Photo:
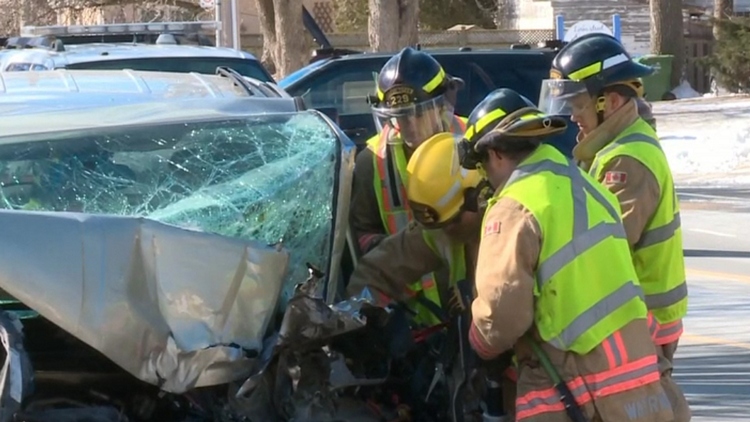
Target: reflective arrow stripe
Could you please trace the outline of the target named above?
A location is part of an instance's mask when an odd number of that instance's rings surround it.
[[[570,161],[565,165],[548,160],[544,160],[539,162],[518,167],[510,177],[507,185],[539,172],[548,171],[554,174],[568,178],[571,182],[573,200],[574,230],[572,240],[561,248],[540,264],[537,273],[537,283],[540,290],[550,281],[553,276],[583,253],[610,236],[617,238],[627,238],[618,212],[595,187],[592,183],[585,179],[576,165]],[[586,204],[586,192],[594,197],[596,201],[604,207],[614,222],[602,222],[588,229],[588,212]]]
[[[583,177],[579,169],[571,160],[565,165],[549,160],[543,160],[538,162],[518,167],[507,181],[509,185],[533,174],[545,171],[570,179],[573,199],[574,231],[571,241],[566,244],[540,264],[537,270],[537,284],[540,291],[562,269],[588,250],[610,237],[625,239],[626,235],[618,212],[596,188],[594,184]],[[609,314],[636,297],[644,298],[642,289],[633,282],[629,281],[574,319],[557,337],[550,340],[550,344],[561,350],[568,350],[577,339]],[[588,227],[588,209],[586,203],[586,192],[605,208],[614,222],[602,222],[591,228]]]

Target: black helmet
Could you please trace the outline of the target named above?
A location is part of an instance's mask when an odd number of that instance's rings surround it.
[[[461,88],[462,82],[446,74],[441,65],[429,54],[407,47],[386,62],[379,74],[377,81],[377,99],[373,105],[373,113],[378,131],[382,132],[388,126],[396,136],[389,136],[389,140],[401,140],[411,147],[415,147],[437,133],[450,131],[453,117],[453,102],[444,95]]]
[[[590,95],[594,97],[599,96],[603,88],[650,75],[654,72],[654,68],[635,62],[618,40],[610,35],[599,33],[595,33],[582,36],[569,43],[557,54],[552,63],[552,77],[555,78],[555,72],[559,73],[558,78],[571,80],[584,83]]]
[[[528,148],[529,144],[538,145],[544,139],[564,131],[568,125],[563,117],[551,117],[543,113],[527,98],[508,88],[502,88],[489,93],[475,108],[470,115],[467,124],[467,129],[459,147],[461,165],[468,169],[475,169],[490,148],[508,152]]]
[[[440,64],[430,55],[424,52],[416,50],[410,47],[406,47],[397,54],[388,60],[379,73],[377,81],[377,93],[379,106],[392,108],[397,107],[405,101],[409,104],[420,103],[444,94],[454,80],[447,75]],[[409,98],[403,96],[406,92]]]
[[[634,61],[617,39],[607,34],[594,33],[579,37],[564,47],[553,60],[549,79],[543,81],[539,102],[539,108],[549,114],[572,114],[570,99],[582,93],[587,93],[594,98],[600,98],[605,91],[610,90],[636,96],[639,90],[631,83],[642,77],[652,74],[654,69]],[[603,104],[600,100],[597,104],[597,110],[600,114],[604,111],[598,108]]]

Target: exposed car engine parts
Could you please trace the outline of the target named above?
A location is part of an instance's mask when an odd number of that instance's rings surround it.
[[[478,366],[467,344],[467,310],[460,306],[452,308],[447,326],[414,332],[409,327],[409,313],[398,306],[385,308],[372,305],[366,298],[352,298],[329,307],[318,294],[324,273],[309,265],[309,279],[295,288],[295,294],[288,302],[277,332],[266,339],[251,376],[244,381],[193,389],[183,394],[167,393],[134,377],[116,366],[104,356],[41,317],[26,319],[29,339],[25,339],[21,321],[11,312],[0,312],[0,336],[6,353],[2,372],[0,422],[265,422],[412,421],[417,422],[450,421],[457,422],[480,421],[485,407],[482,403],[486,390],[484,369]],[[465,295],[459,302],[469,303]]]

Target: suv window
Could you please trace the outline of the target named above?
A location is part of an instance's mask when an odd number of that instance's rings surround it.
[[[542,80],[547,78],[549,73],[550,60],[540,56],[513,56],[511,61],[501,55],[482,54],[468,55],[454,55],[437,57],[447,73],[463,79],[466,84],[463,91],[459,93],[456,108],[457,114],[468,116],[472,109],[491,91],[501,88],[512,88],[536,104],[538,100]]]
[[[194,72],[204,74],[215,74],[217,66],[228,66],[244,76],[254,78],[264,82],[273,82],[273,79],[257,60],[234,58],[208,57],[148,57],[150,58],[122,59],[82,62],[66,65],[67,69],[111,70],[130,69],[134,70],[176,72],[183,73]]]
[[[48,70],[48,68],[42,64],[28,63],[11,63],[3,70],[8,72],[19,71],[41,71]]]
[[[464,88],[458,92],[455,108],[455,113],[459,115],[467,117],[475,106],[490,92],[494,89],[494,85],[491,79],[486,76],[486,72],[472,60],[462,60],[457,56],[446,56],[438,57],[439,61],[447,73],[455,77],[461,78],[465,84]]]
[[[520,57],[514,58],[511,63],[505,62],[497,57],[487,57],[480,57],[477,62],[482,68],[486,70],[498,88],[510,88],[515,90],[526,97],[534,103],[538,102],[541,85],[541,81],[548,78],[552,57],[536,56]]]
[[[335,109],[338,115],[347,115],[361,113],[369,113],[369,106],[367,102],[367,96],[374,93],[377,73],[380,69],[380,62],[368,61],[353,66],[349,63],[342,63],[337,70],[324,73],[308,81],[307,88],[302,94],[308,107],[319,109]]]
[[[321,65],[309,65],[304,72],[290,76],[293,80],[283,79],[282,86],[289,86],[297,79],[301,82],[289,90],[289,94],[303,97],[308,107],[317,109],[335,120],[348,136],[362,149],[365,140],[376,132],[369,105],[366,101],[367,96],[374,93],[377,74],[389,57],[359,58],[355,60],[343,60],[331,62],[317,72],[310,69]],[[552,56],[533,54],[518,54],[457,52],[453,54],[434,54],[447,73],[464,80],[465,88],[458,93],[455,113],[467,117],[476,105],[492,91],[502,87],[512,88],[536,103],[538,99],[542,80],[548,77]],[[315,74],[307,79],[304,74]]]
[[[368,96],[374,94],[377,74],[387,58],[382,60],[365,60],[353,62],[336,62],[329,71],[320,74],[303,83],[289,94],[302,97],[308,107],[316,109],[326,114],[339,124],[346,134],[359,144],[376,131],[369,104],[367,100]]]

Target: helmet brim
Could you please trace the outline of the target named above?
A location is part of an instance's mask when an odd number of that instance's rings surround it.
[[[566,119],[562,116],[556,116],[545,115],[528,119],[517,120],[507,125],[501,125],[494,129],[477,141],[475,149],[479,151],[495,148],[501,149],[503,143],[523,142],[524,141],[541,143],[546,140],[566,131],[568,124]]]
[[[612,81],[612,84],[649,76],[655,73],[655,69],[653,67],[642,64],[635,61],[630,61],[626,66],[622,66],[611,74],[607,79],[607,81]]]

